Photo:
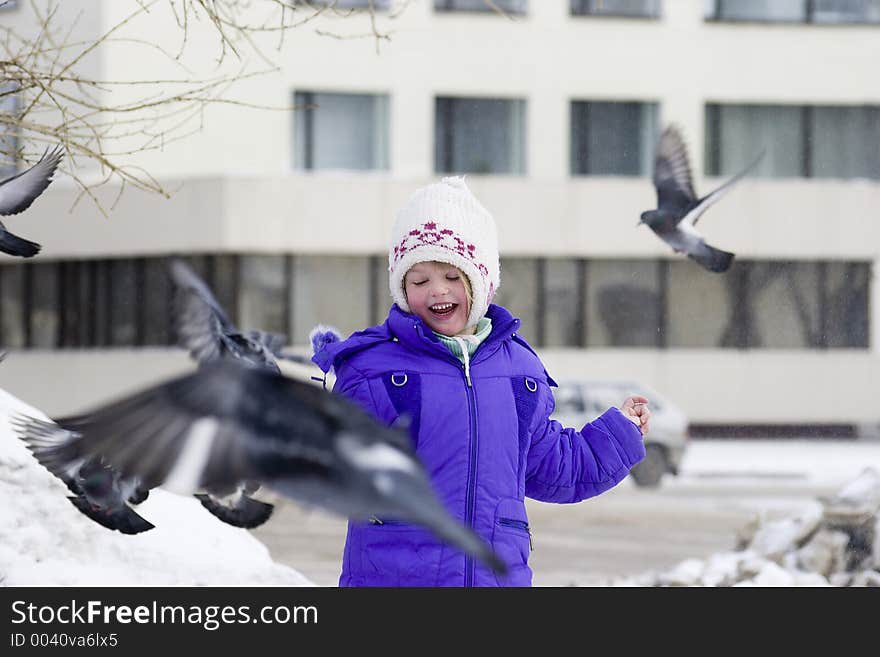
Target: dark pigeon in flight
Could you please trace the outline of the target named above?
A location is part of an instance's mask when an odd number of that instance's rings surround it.
[[[174,323],[178,341],[199,364],[209,363],[221,358],[239,359],[243,364],[279,372],[277,360],[287,360],[311,365],[310,359],[294,354],[287,354],[282,351],[286,341],[285,336],[261,330],[241,331],[234,325],[209,288],[182,259],[173,259],[168,267],[174,286]]]
[[[47,148],[40,160],[28,169],[3,180],[0,184],[0,215],[4,216],[17,214],[29,208],[33,202],[48,186],[57,167],[63,156],[63,150],[59,144],[50,153]],[[27,258],[32,257],[40,251],[42,245],[11,234],[0,221],[0,251],[8,254]]]
[[[658,236],[678,253],[683,253],[711,272],[725,272],[731,265],[736,254],[710,246],[695,228],[696,222],[707,209],[731,189],[733,185],[755,167],[763,156],[763,152],[750,164],[722,185],[704,196],[698,197],[693,188],[692,176],[687,150],[679,130],[673,125],[665,129],[660,138],[654,165],[653,182],[657,192],[658,209],[642,212],[639,224],[647,224]]]
[[[42,423],[36,420],[26,429],[13,425],[39,463],[64,483],[72,494],[67,497],[75,507],[91,519],[106,528],[128,534],[136,534],[155,527],[136,513],[129,504],[138,505],[148,497],[149,491],[141,486],[138,479],[124,479],[99,457],[69,463],[58,458],[59,448],[74,437],[72,433],[52,423]],[[4,359],[8,352],[0,352],[0,362]]]
[[[125,534],[136,534],[155,527],[139,515],[129,505],[142,503],[148,497],[148,490],[141,487],[138,478],[124,478],[106,464],[99,456],[73,460],[67,458],[65,450],[68,443],[76,438],[76,434],[54,423],[33,419],[25,425],[13,418],[12,426],[41,465],[63,482],[72,494],[67,497],[75,507],[95,522],[111,530],[117,530]]]
[[[61,470],[85,459],[100,458],[126,480],[141,480],[147,488],[159,487],[184,495],[205,489],[217,497],[235,489],[243,481],[255,481],[293,500],[366,522],[371,516],[392,517],[425,526],[443,540],[504,574],[505,565],[476,533],[453,518],[436,496],[425,468],[413,450],[407,431],[385,426],[350,400],[321,387],[264,369],[243,366],[234,361],[219,360],[186,375],[171,379],[79,416],[56,420],[59,426],[18,414],[12,424],[21,437],[60,430],[64,436],[53,453]]]
[[[173,320],[179,344],[187,350],[200,367],[225,359],[232,360],[240,364],[279,373],[278,358],[311,364],[310,360],[294,355],[287,355],[281,352],[286,342],[284,336],[260,330],[241,332],[232,322],[208,286],[183,260],[173,259],[169,266],[169,273],[174,286],[173,299]],[[264,523],[271,515],[274,508],[272,504],[256,500],[250,496],[259,489],[259,483],[243,481],[234,489],[220,499],[207,492],[197,493],[196,497],[207,510],[226,523],[242,528],[254,528]]]

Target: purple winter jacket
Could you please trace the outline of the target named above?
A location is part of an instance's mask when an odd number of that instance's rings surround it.
[[[470,357],[470,386],[461,363],[416,315],[403,312],[395,303],[384,324],[352,334],[348,339],[323,345],[312,359],[327,373],[333,366],[337,377],[333,390],[352,399],[388,425],[404,419],[409,422],[416,452],[426,466],[435,490],[449,512],[484,538],[510,567],[507,576],[497,576],[481,563],[437,539],[428,529],[387,517],[370,523],[349,521],[339,586],[531,586],[532,572],[528,565],[531,540],[524,496],[547,502],[572,503],[600,494],[620,482],[645,453],[640,430],[615,407],[581,429],[565,428],[549,417],[554,408],[553,381],[530,346],[516,333],[521,323],[501,306],[491,305],[486,315],[492,320],[492,332]]]

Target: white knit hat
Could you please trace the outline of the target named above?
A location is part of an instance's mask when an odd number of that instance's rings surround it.
[[[411,312],[405,296],[403,283],[405,275],[411,267],[420,262],[437,261],[450,264],[461,270],[469,279],[473,295],[473,300],[466,327],[474,327],[485,314],[500,284],[500,267],[496,226],[491,215],[472,194],[466,185],[463,177],[445,177],[439,182],[418,189],[398,212],[392,231],[392,240],[389,252],[389,284],[392,298],[403,311]]]

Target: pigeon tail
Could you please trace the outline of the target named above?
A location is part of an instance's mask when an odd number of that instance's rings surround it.
[[[115,511],[106,510],[95,506],[83,497],[68,497],[72,504],[85,515],[97,523],[111,530],[116,530],[124,534],[132,535],[153,529],[154,525],[143,518],[127,506]]]
[[[0,251],[8,254],[27,258],[32,257],[40,251],[41,245],[37,243],[21,238],[5,230],[0,230]]]
[[[710,272],[721,273],[727,271],[730,267],[735,256],[735,254],[712,247],[708,245],[704,245],[700,251],[688,254],[688,256]]]
[[[332,326],[318,324],[312,330],[309,335],[310,342],[313,350],[313,354],[317,354],[328,345],[341,340],[341,335],[338,329]]]

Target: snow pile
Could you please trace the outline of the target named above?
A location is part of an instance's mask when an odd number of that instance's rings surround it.
[[[647,574],[610,582],[615,586],[786,586],[880,586],[880,471],[866,467],[859,476],[830,497],[814,500],[799,512],[787,517],[772,519],[759,515],[739,532],[737,549],[730,552],[717,553],[706,560],[687,559],[668,572]]]
[[[311,586],[311,582],[297,571],[272,561],[266,547],[245,530],[226,525],[205,510],[196,499],[172,494],[155,488],[137,509],[138,513],[155,525],[155,529],[133,536],[107,530],[80,513],[67,499],[69,492],[65,485],[41,466],[9,427],[9,416],[19,411],[42,419],[46,415],[0,389],[0,515],[0,585],[12,586]]]

